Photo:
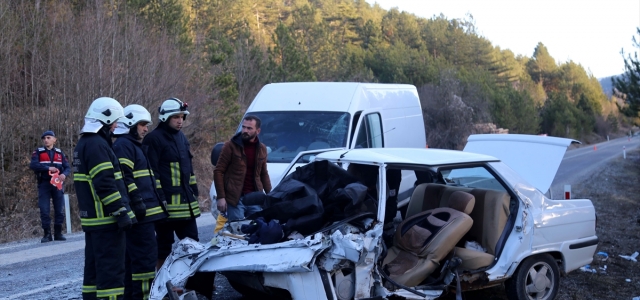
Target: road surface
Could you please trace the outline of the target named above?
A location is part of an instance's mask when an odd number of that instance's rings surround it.
[[[45,243],[40,243],[40,238],[33,239],[0,245],[0,299],[31,299],[35,300],[56,299],[82,299],[81,294],[83,268],[84,264],[84,233],[75,233],[66,236],[68,241],[62,242],[56,241]],[[206,213],[197,219],[199,230],[200,241],[210,241],[213,236],[214,220],[210,213]],[[217,276],[216,282],[217,292],[216,299],[241,299],[241,295],[230,287],[223,276]]]
[[[616,139],[609,141],[570,150],[566,152],[551,187],[552,199],[562,199],[564,195],[564,185],[574,185],[580,182],[594,172],[596,172],[611,159],[623,156],[623,146],[627,152],[640,146],[640,136],[635,136],[631,138],[625,137]],[[579,195],[574,195],[576,199]]]

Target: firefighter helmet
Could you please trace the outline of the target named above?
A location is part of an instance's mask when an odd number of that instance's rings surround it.
[[[158,110],[159,112],[159,118],[161,122],[165,122],[173,115],[182,113],[184,119],[189,113],[187,110],[188,105],[180,100],[176,98],[169,98],[162,103]]]
[[[103,125],[110,125],[117,121],[120,118],[124,116],[123,108],[117,100],[109,97],[101,97],[94,100],[90,106],[85,117],[85,123],[81,131],[82,133],[89,132],[97,133]]]
[[[137,123],[142,122],[148,122],[147,126],[148,125],[152,125],[151,116],[147,109],[140,105],[136,104],[132,104],[124,107],[124,116],[118,120],[118,125],[113,134],[124,134],[128,133],[130,128],[134,127]]]

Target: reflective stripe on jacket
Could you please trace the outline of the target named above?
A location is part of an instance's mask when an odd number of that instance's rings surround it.
[[[85,133],[80,138],[74,150],[73,171],[73,179],[79,206],[79,212],[83,231],[91,231],[105,229],[117,230],[116,219],[110,214],[125,206],[132,222],[136,223],[135,216],[129,207],[129,200],[118,160],[107,140],[101,133]]]
[[[139,223],[147,223],[168,217],[160,205],[158,193],[156,190],[156,180],[150,167],[144,150],[145,146],[127,134],[119,137],[114,143],[113,148],[114,152],[119,160],[125,183],[130,199],[136,196],[142,198],[146,207],[146,216],[142,221],[138,220]]]
[[[161,122],[158,127],[148,134],[143,141],[143,145],[148,146],[147,155],[153,173],[156,177],[156,183],[160,188],[159,193],[161,200],[167,201],[167,209],[169,213],[169,219],[185,219],[194,218],[200,216],[200,212],[199,203],[197,199],[198,191],[196,179],[192,165],[192,155],[190,151],[190,146],[186,138],[182,132],[170,128],[166,122]]]

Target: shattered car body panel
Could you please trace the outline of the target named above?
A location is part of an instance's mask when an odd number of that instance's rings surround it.
[[[215,237],[208,245],[204,245],[191,239],[184,239],[179,242],[177,247],[167,259],[161,270],[156,276],[155,282],[163,283],[169,280],[176,286],[184,286],[187,279],[197,271],[205,272],[222,271],[275,272],[309,272],[313,270],[313,264],[318,254],[330,246],[329,242],[321,233],[303,239],[268,245],[250,245],[245,241],[221,235]],[[151,293],[151,299],[161,299],[166,293],[166,287],[162,284],[154,284]]]
[[[544,195],[539,187],[529,183],[521,174],[496,157],[480,154],[438,149],[390,149],[362,149],[330,151],[314,155],[317,162],[328,162],[349,171],[352,166],[365,165],[376,169],[374,188],[377,194],[377,209],[354,223],[354,219],[337,222],[303,238],[267,245],[249,244],[245,241],[220,235],[207,245],[183,240],[158,273],[151,290],[151,299],[161,299],[165,292],[164,283],[169,280],[175,285],[184,286],[189,277],[198,272],[239,272],[233,280],[241,279],[243,274],[257,276],[264,291],[274,288],[286,290],[292,299],[354,299],[374,297],[388,298],[394,296],[409,299],[436,299],[447,289],[455,288],[456,281],[460,281],[463,290],[479,289],[502,284],[533,273],[519,270],[523,262],[551,256],[564,274],[592,261],[598,241],[595,231],[595,209],[589,199],[551,200]],[[469,213],[474,222],[469,231],[443,261],[436,261],[436,270],[418,285],[404,286],[392,280],[383,260],[391,247],[398,247],[395,238],[385,238],[385,234],[394,233],[411,211],[416,209],[416,196],[418,187],[426,187],[422,211],[445,206],[448,196],[457,190],[475,195],[475,206],[482,208]],[[552,300],[559,286],[550,284],[544,292],[529,292],[525,286],[520,287],[523,294]],[[482,247],[476,252],[469,252],[465,242],[474,241]],[[398,214],[394,206],[404,200],[410,204]],[[557,275],[551,270],[546,270],[550,279]],[[563,154],[554,150],[547,154],[557,156]],[[232,233],[241,234],[236,227],[230,227]],[[479,258],[484,264],[474,264]],[[394,179],[394,171],[401,176]]]
[[[339,270],[345,265],[345,260],[351,262],[355,269],[352,278],[356,287],[347,289],[350,298],[366,298],[380,276],[374,276],[376,259],[381,251],[379,244],[382,232],[382,226],[378,224],[364,234],[348,233],[344,234],[339,230],[334,231],[331,235],[319,233],[302,239],[268,245],[251,245],[244,241],[221,235],[215,237],[208,246],[187,238],[181,241],[158,273],[151,289],[150,299],[161,299],[167,292],[164,282],[171,281],[174,286],[185,286],[188,278],[197,272],[215,272],[234,271],[261,272],[266,286],[288,290],[294,299],[327,299],[325,286],[321,273]],[[409,299],[434,299],[441,295],[442,291],[427,291],[430,296]],[[331,286],[330,294],[345,293],[344,288]],[[315,263],[316,259],[323,269],[319,270]],[[385,290],[388,295],[403,293],[395,293]],[[351,231],[351,227],[344,230]]]

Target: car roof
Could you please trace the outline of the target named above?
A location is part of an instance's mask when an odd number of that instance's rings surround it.
[[[495,162],[500,160],[492,156],[455,150],[412,148],[368,148],[365,149],[337,150],[324,152],[317,155],[315,159],[348,161],[359,162],[391,163],[404,164],[419,164],[432,166],[437,165],[443,165],[467,163]]]

